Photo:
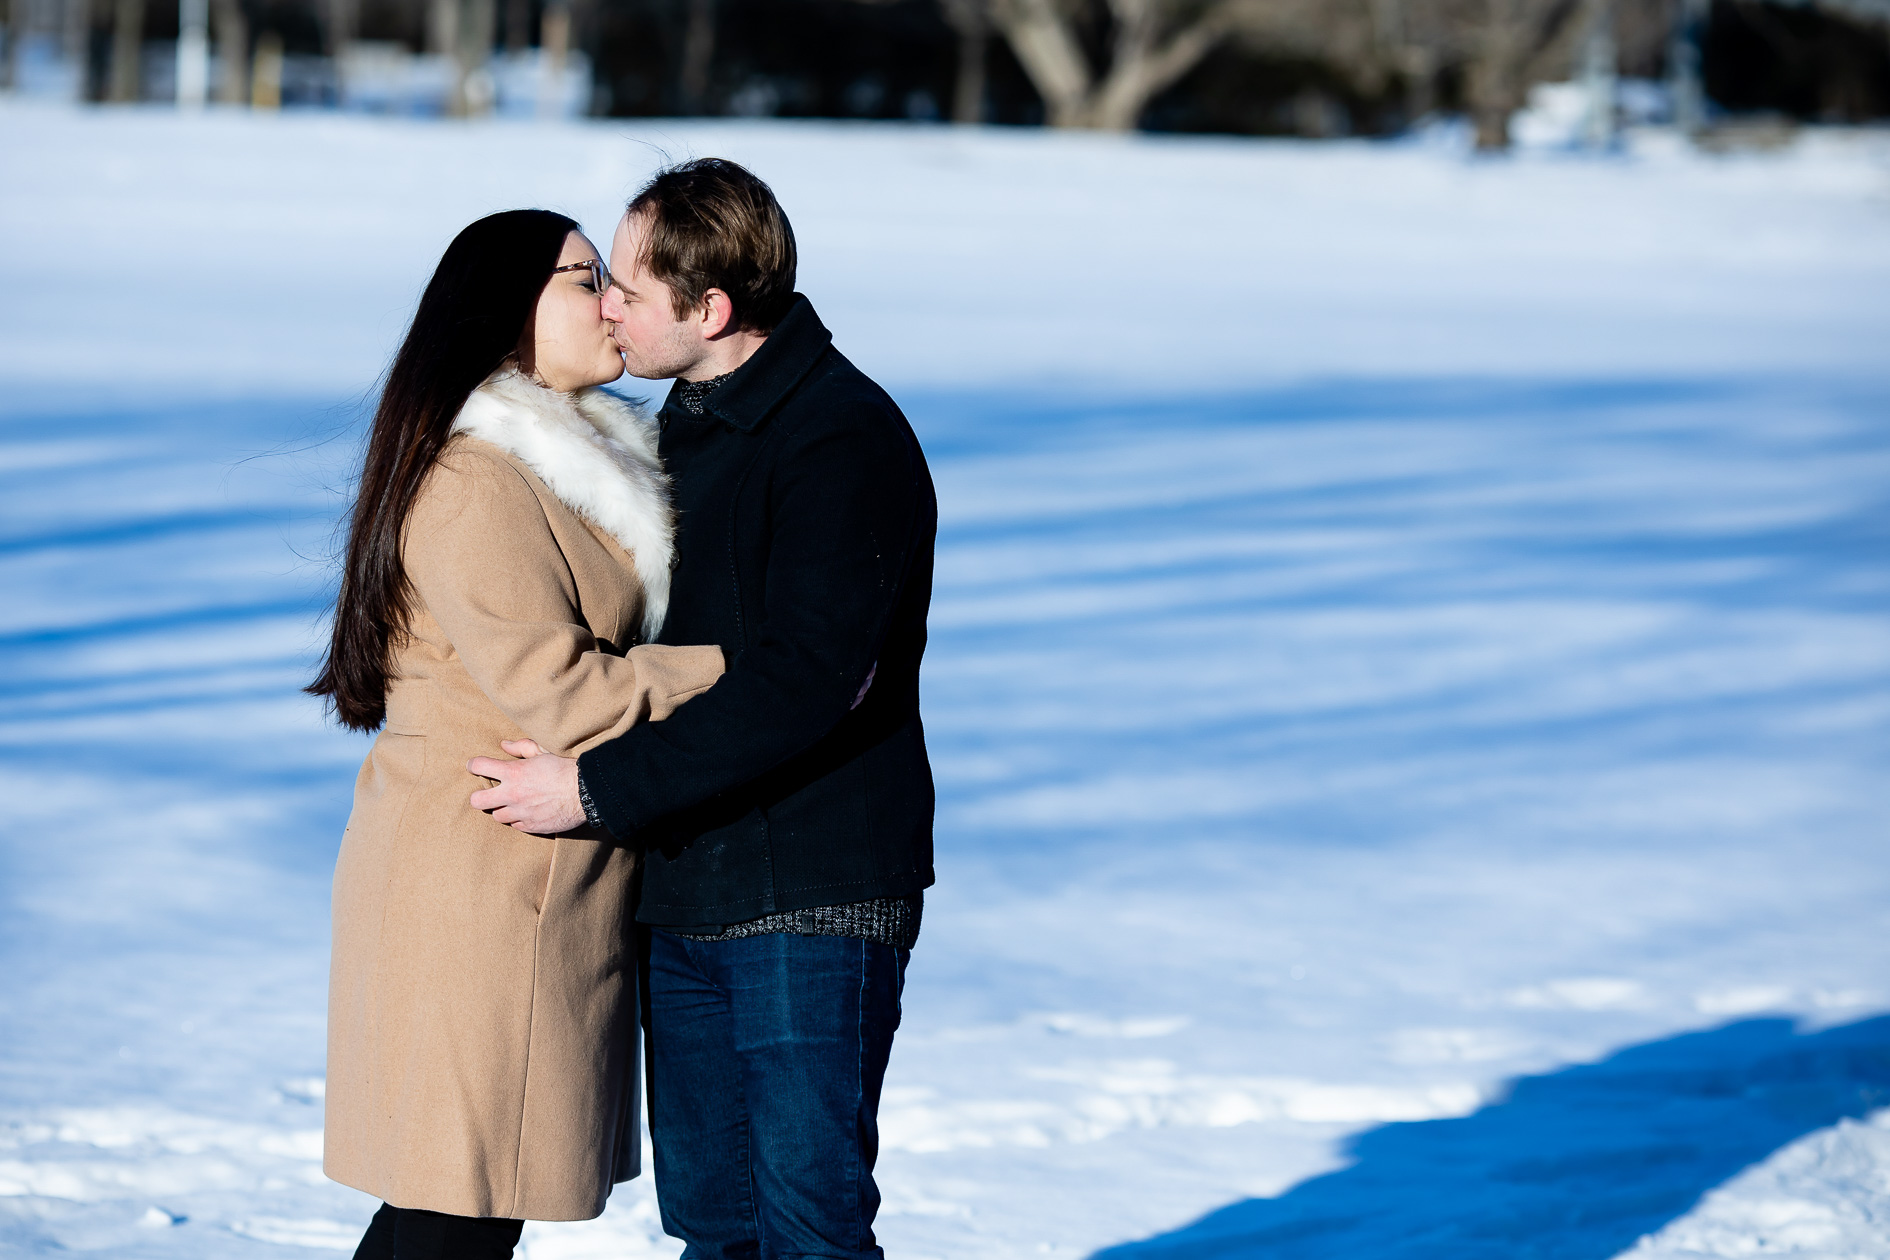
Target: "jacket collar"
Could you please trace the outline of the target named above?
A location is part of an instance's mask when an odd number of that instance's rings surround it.
[[[552,391],[509,369],[500,369],[472,392],[453,423],[452,430],[490,443],[521,461],[568,509],[614,539],[630,554],[644,589],[643,639],[652,642],[662,627],[668,604],[674,524],[669,482],[658,458],[655,427],[646,412],[599,388],[568,394]]]
[[[808,374],[831,346],[832,338],[805,297],[798,294],[786,316],[762,344],[705,403],[705,412],[746,433],[755,431]],[[676,418],[699,419],[667,403],[660,414],[665,424]]]

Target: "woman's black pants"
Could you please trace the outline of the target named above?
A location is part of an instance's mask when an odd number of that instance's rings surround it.
[[[513,1219],[464,1217],[416,1209],[401,1209],[384,1203],[374,1216],[354,1256],[354,1260],[509,1260],[522,1232],[523,1221]]]

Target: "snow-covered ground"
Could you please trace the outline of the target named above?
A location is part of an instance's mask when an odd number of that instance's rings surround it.
[[[797,223],[807,290],[847,351],[896,390],[929,444],[945,518],[925,704],[941,785],[940,864],[887,1090],[882,1235],[894,1258],[1137,1257],[1881,1257],[1890,1253],[1890,870],[1884,861],[1890,725],[1890,141],[1815,134],[1787,153],[1697,160],[1645,137],[1626,157],[1478,162],[1441,148],[1102,138],[835,125],[478,125],[0,109],[0,1125],[0,1252],[208,1258],[347,1251],[373,1204],[318,1175],[327,879],[361,742],[330,730],[303,696],[359,410],[443,242],[478,213],[524,203],[567,208],[599,233],[660,151],[733,155],[772,179]],[[529,1259],[667,1256],[647,1180],[623,1188],[599,1222],[529,1230]]]

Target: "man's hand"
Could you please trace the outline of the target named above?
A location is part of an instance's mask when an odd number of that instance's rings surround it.
[[[501,741],[501,747],[517,761],[478,756],[467,763],[471,774],[498,781],[496,786],[473,793],[469,801],[476,808],[490,813],[495,820],[522,831],[540,835],[555,835],[582,827],[587,820],[579,798],[577,761],[545,753],[531,740]]]

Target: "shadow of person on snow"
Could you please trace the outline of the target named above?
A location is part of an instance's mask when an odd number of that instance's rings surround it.
[[[1236,1202],[1174,1232],[1097,1252],[1091,1260],[1395,1260],[1608,1260],[1693,1207],[1705,1192],[1808,1132],[1890,1103],[1890,1015],[1800,1036],[1786,1019],[1755,1019],[1628,1048],[1599,1063],[1517,1081],[1503,1098],[1462,1119],[1384,1125],[1350,1141],[1351,1166],[1303,1183],[1275,1198]]]

